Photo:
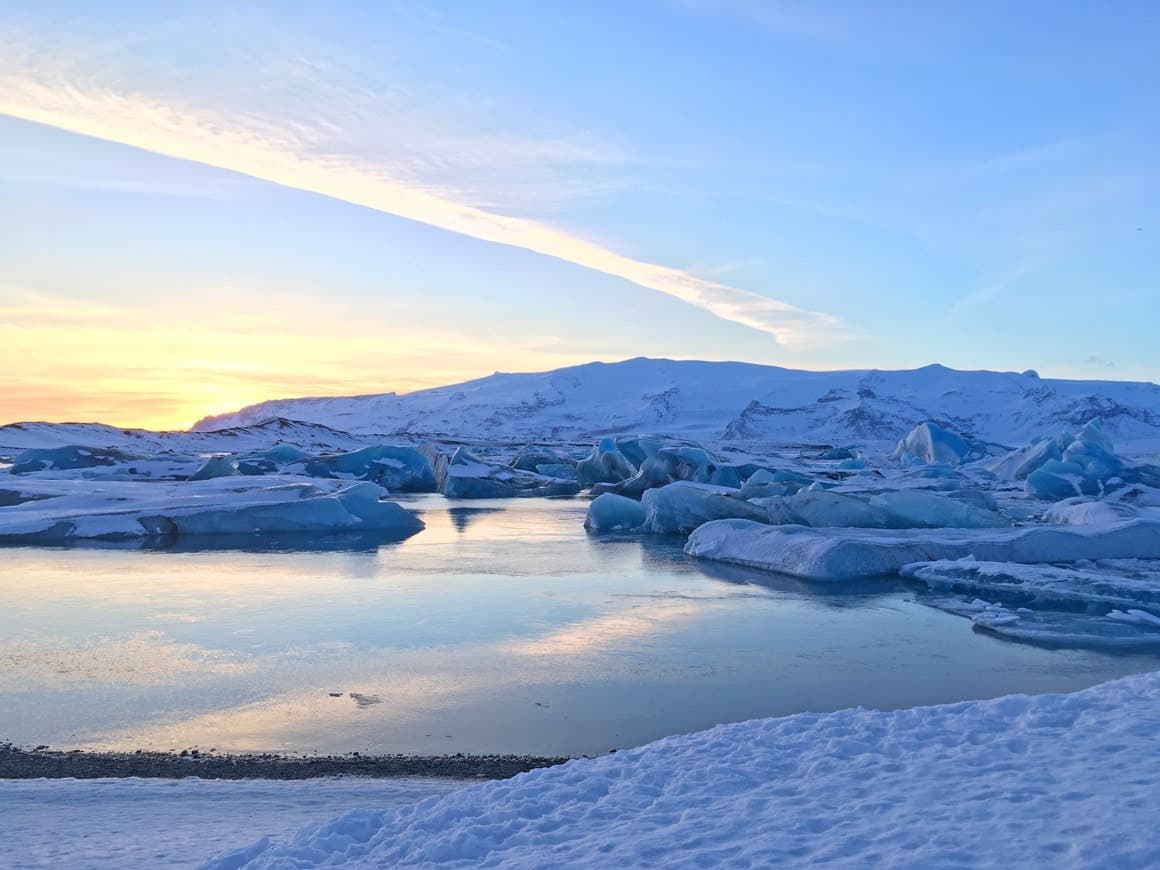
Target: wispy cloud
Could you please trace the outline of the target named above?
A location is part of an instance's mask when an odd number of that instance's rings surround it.
[[[219,168],[373,209],[470,237],[527,250],[619,278],[681,300],[721,318],[770,334],[784,347],[800,349],[833,343],[845,333],[838,319],[714,281],[691,272],[629,257],[599,243],[542,222],[482,208],[439,181],[438,166],[409,165],[405,170],[375,157],[373,149],[356,150],[345,145],[359,116],[336,118],[334,106],[320,106],[317,121],[299,104],[291,117],[232,110],[179,93],[146,93],[120,82],[117,76],[93,73],[91,63],[48,62],[44,52],[10,50],[0,64],[0,114]],[[549,140],[520,148],[509,142],[480,135],[468,143],[488,161],[518,165],[529,149],[559,159],[599,159],[570,142]],[[21,48],[14,39],[0,39],[7,49]]]

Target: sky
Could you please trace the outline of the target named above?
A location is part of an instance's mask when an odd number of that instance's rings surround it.
[[[503,371],[531,371],[638,356],[741,360],[801,368],[911,368],[937,362],[960,369],[1038,370],[1044,376],[1160,381],[1160,99],[1160,5],[1152,2],[783,2],[779,0],[646,0],[574,3],[508,2],[89,2],[0,0],[0,420],[84,420],[167,429],[269,398],[409,391]]]

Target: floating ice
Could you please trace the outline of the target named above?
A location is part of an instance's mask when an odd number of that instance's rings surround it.
[[[980,560],[1023,563],[1070,562],[1085,559],[1160,559],[1160,521],[1138,519],[1110,527],[1041,526],[1015,529],[920,529],[898,530],[806,528],[799,526],[770,526],[742,519],[725,519],[700,525],[691,535],[685,551],[694,557],[721,561],[816,580],[844,580],[896,575],[906,564],[974,556]]]
[[[549,463],[535,466],[535,472],[546,477],[562,480],[578,480],[576,470],[574,465],[568,464]]]
[[[641,503],[629,498],[611,493],[603,493],[592,501],[589,507],[584,525],[586,529],[599,532],[608,531],[626,531],[639,528],[644,524],[646,513]]]
[[[1,541],[56,542],[75,539],[169,538],[191,536],[319,533],[334,532],[380,532],[402,537],[423,529],[422,521],[396,503],[380,500],[381,488],[372,483],[359,483],[341,488],[336,484],[326,488],[303,482],[280,482],[271,486],[263,480],[242,477],[178,483],[104,483],[96,489],[86,481],[50,481],[37,488],[40,499],[0,509],[0,537]]]
[[[931,422],[925,422],[914,428],[905,438],[900,441],[891,457],[906,465],[916,461],[930,464],[935,463],[944,463],[950,465],[959,465],[971,458],[979,458],[984,452],[976,448],[969,442],[953,431],[942,428]]]
[[[1083,648],[1126,651],[1160,649],[1160,620],[1154,621],[1148,613],[1138,616],[1127,612],[1113,611],[1105,616],[1074,612],[1030,609],[1025,607],[1013,608],[979,599],[970,601],[952,596],[925,596],[920,599],[924,604],[970,619],[977,630],[1010,640],[1053,648]]]
[[[903,576],[922,581],[932,589],[999,598],[1021,604],[1077,604],[1130,608],[1149,607],[1160,610],[1160,562],[1135,564],[1130,569],[1098,564],[1086,569],[1047,564],[1023,564],[1007,562],[980,561],[969,558],[912,563],[900,569]]]
[[[232,476],[239,473],[239,463],[237,458],[229,453],[211,457],[189,478],[192,482]]]
[[[555,479],[503,465],[486,462],[465,447],[458,447],[453,455],[447,467],[441,490],[444,495],[451,498],[480,499],[526,496],[536,496],[547,497],[573,495],[580,490],[578,481]]]
[[[615,441],[610,437],[605,437],[588,456],[578,462],[576,468],[577,478],[582,485],[589,486],[599,483],[619,483],[633,477],[637,472],[637,468],[619,449]]]
[[[140,458],[139,456],[119,449],[78,446],[64,446],[50,449],[33,449],[25,450],[17,454],[9,471],[13,474],[26,474],[40,471],[81,469],[116,465]]]
[[[807,490],[788,497],[769,499],[767,506],[769,523],[776,525],[795,524],[813,527],[849,527],[884,528],[889,525],[891,517],[889,512],[852,495],[839,494],[823,490]]]
[[[313,477],[357,479],[377,483],[393,491],[404,492],[432,491],[436,489],[436,480],[430,461],[419,451],[409,447],[390,445],[376,445],[347,453],[327,455],[302,461],[300,465],[289,466],[286,470],[299,470]]]
[[[545,446],[537,445],[526,445],[520,449],[510,463],[511,467],[521,470],[543,473],[540,469],[544,465],[566,467],[570,470],[574,469],[575,462]]]
[[[787,525],[794,524],[815,527],[878,528],[990,528],[1010,525],[1001,515],[992,510],[984,493],[961,500],[917,490],[898,490],[868,497],[829,491],[816,484],[808,489],[786,497],[758,500],[768,509],[768,522],[773,525]]]
[[[1025,492],[1028,497],[1042,500],[1057,501],[1078,496],[1102,496],[1131,484],[1160,487],[1160,469],[1153,465],[1129,462],[1116,454],[1111,440],[1103,430],[1099,419],[1092,419],[1075,434],[1063,434],[1055,438],[1037,441],[1022,450],[1014,452],[991,465],[991,469],[1002,476],[1025,481]]]
[[[737,491],[711,485],[680,481],[661,488],[647,490],[642,497],[642,504],[645,512],[644,531],[657,534],[688,534],[701,525],[712,520],[726,518],[742,518],[765,521],[766,511],[759,506],[753,505],[736,497]]]
[[[870,504],[884,510],[889,515],[888,526],[894,528],[993,528],[1011,525],[1008,521],[997,512],[962,501],[933,493],[910,489],[885,492],[870,499]]]
[[[859,459],[859,451],[851,447],[836,447],[824,451],[818,458],[822,460],[833,461],[847,461]]]

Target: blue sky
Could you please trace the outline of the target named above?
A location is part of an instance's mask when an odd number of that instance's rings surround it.
[[[273,396],[407,390],[479,375],[645,355],[745,360],[808,368],[914,367],[936,361],[959,368],[1038,369],[1045,375],[1155,380],[1160,366],[1160,102],[1160,7],[1150,3],[809,3],[643,0],[632,3],[82,3],[5,2],[0,44],[0,416],[171,425]]]

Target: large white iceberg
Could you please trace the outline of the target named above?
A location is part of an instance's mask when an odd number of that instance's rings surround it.
[[[915,427],[905,438],[900,441],[891,457],[905,465],[915,462],[931,464],[940,463],[951,465],[959,465],[973,458],[979,458],[986,453],[955,432],[941,427],[931,422],[925,422]]]
[[[985,561],[1035,563],[1127,558],[1160,559],[1160,520],[1138,519],[1107,527],[1040,526],[1012,529],[912,529],[896,530],[807,528],[799,526],[771,526],[741,519],[725,519],[703,524],[691,534],[685,552],[695,557],[741,565],[813,580],[847,580],[896,575],[909,563],[973,557]]]

